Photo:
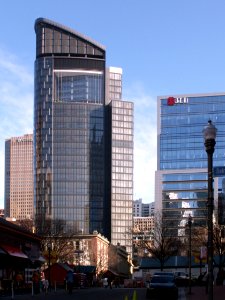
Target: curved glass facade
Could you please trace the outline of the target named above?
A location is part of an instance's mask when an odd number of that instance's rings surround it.
[[[202,225],[207,223],[207,191],[208,187],[207,178],[207,155],[205,151],[203,136],[202,131],[210,119],[218,130],[217,134],[215,152],[213,158],[213,166],[225,166],[225,140],[224,136],[225,128],[225,95],[192,95],[169,97],[159,97],[158,102],[158,166],[156,174],[156,195],[157,207],[162,209],[164,221],[179,237],[185,235],[185,228],[189,214],[193,217],[193,221],[195,225]]]
[[[45,19],[38,19],[35,24],[35,28],[37,39],[37,48],[35,66],[34,132],[34,142],[35,164],[34,168],[35,184],[34,199],[35,197],[36,225],[39,232],[43,233],[48,220],[52,220],[53,227],[59,221],[65,232],[82,233],[92,233],[97,230],[115,244],[119,243],[127,247],[127,251],[131,253],[132,239],[124,235],[125,230],[132,227],[133,173],[133,104],[119,99],[121,92],[121,69],[113,68],[118,74],[113,73],[108,76],[105,66],[105,51],[103,47],[89,39],[65,27]],[[114,88],[119,82],[120,90]],[[107,84],[110,97],[106,93]],[[106,82],[106,78],[110,78],[110,82]],[[113,100],[113,94],[117,100]]]

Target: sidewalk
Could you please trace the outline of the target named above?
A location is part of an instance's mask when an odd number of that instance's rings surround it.
[[[194,286],[191,290],[192,292],[190,296],[188,293],[189,291],[187,287],[186,289],[186,300],[201,300],[208,299],[208,295],[206,292],[206,287],[202,287]],[[214,286],[214,300],[225,300],[225,286]]]
[[[56,291],[52,290],[46,294],[45,293],[31,294],[33,293],[17,294],[15,292],[12,299],[12,295],[10,294],[4,296],[0,296],[0,300],[7,300],[11,299],[20,300],[28,300],[32,299],[37,300],[43,300],[43,299],[47,300],[57,299],[61,299],[61,300],[67,297],[68,293],[63,289],[59,289]],[[69,296],[71,296],[70,294]]]

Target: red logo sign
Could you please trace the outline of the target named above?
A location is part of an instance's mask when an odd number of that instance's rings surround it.
[[[177,100],[173,97],[169,97],[167,100],[167,104],[170,106],[173,106],[175,104],[175,100]]]
[[[169,97],[168,99],[167,97],[167,105],[172,106],[175,104],[187,104],[188,102],[188,97],[181,97],[177,98],[173,97]]]

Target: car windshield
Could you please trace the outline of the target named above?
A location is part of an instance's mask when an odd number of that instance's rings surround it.
[[[169,283],[174,281],[173,277],[171,276],[153,276],[151,282],[154,283]]]

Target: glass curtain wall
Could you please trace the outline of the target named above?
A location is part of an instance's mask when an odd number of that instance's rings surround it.
[[[158,172],[156,186],[161,195],[156,195],[161,201],[163,216],[166,226],[170,226],[175,235],[181,236],[185,234],[185,227],[187,223],[187,219],[190,214],[193,218],[194,224],[199,225],[205,225],[207,221],[207,160],[202,133],[203,128],[207,125],[209,118],[218,129],[214,157],[214,166],[225,166],[225,153],[224,155],[225,143],[224,135],[225,129],[225,95],[206,95],[194,96],[189,96],[176,98],[172,97],[175,101],[172,106],[169,102],[169,98],[160,98],[158,103],[159,107],[160,126],[159,133],[159,149]],[[159,187],[159,181],[161,181],[161,187]]]

